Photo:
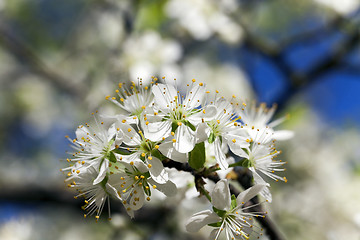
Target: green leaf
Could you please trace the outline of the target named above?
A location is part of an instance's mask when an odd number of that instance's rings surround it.
[[[203,168],[205,161],[205,146],[204,142],[203,142],[195,145],[194,149],[189,153],[189,165],[194,169],[198,170],[202,168]]]
[[[185,121],[185,125],[189,127],[191,127],[189,128],[193,131],[196,131],[196,127],[189,122],[190,121]]]
[[[108,157],[108,158],[110,162],[116,163],[117,161],[117,160],[113,152],[111,150]]]
[[[233,210],[237,205],[236,198],[234,194],[232,195],[231,196],[231,210]]]
[[[227,212],[224,210],[220,210],[214,207],[213,206],[213,210],[219,217],[223,218],[226,214]]]
[[[221,226],[222,222],[218,222],[214,223],[208,224],[208,226],[215,227],[216,227],[216,228]]]
[[[114,149],[113,151],[112,149],[112,152],[123,155],[129,155],[132,153],[130,152],[118,149]]]
[[[214,133],[215,132],[211,132],[208,140],[209,143],[213,143],[215,141],[216,137]]]
[[[244,159],[242,162],[241,166],[242,164],[242,168],[243,167],[247,168],[252,167],[254,166],[253,162],[248,159]]]
[[[172,130],[170,131],[175,132],[176,130],[179,126],[177,122],[178,121],[173,121],[172,124]]]

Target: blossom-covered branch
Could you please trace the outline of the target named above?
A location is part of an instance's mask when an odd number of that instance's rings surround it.
[[[104,116],[93,113],[94,117],[94,125],[86,124],[80,125],[76,132],[76,138],[70,140],[73,151],[67,161],[71,164],[62,170],[67,173],[68,186],[78,191],[77,197],[84,197],[84,209],[88,212],[83,216],[92,215],[98,220],[106,203],[111,218],[109,197],[120,200],[130,217],[134,217],[134,212],[140,209],[146,202],[151,200],[154,191],[159,191],[168,197],[176,195],[182,180],[177,179],[169,171],[169,167],[190,172],[195,177],[193,186],[203,195],[207,197],[213,208],[196,214],[189,220],[186,228],[192,233],[206,225],[213,227],[212,238],[218,239],[224,233],[229,238],[248,239],[250,235],[263,235],[262,230],[252,223],[254,219],[265,217],[265,212],[259,207],[261,202],[250,202],[258,193],[264,198],[264,202],[272,202],[269,179],[287,181],[285,177],[277,174],[284,171],[282,161],[275,158],[281,152],[275,149],[275,140],[285,140],[293,136],[291,131],[277,131],[273,129],[287,117],[270,122],[275,110],[252,102],[247,103],[240,101],[234,96],[228,101],[217,92],[213,94],[206,90],[204,83],[197,83],[194,79],[183,88],[176,86],[176,80],[172,83],[158,83],[154,76],[149,86],[144,86],[142,80],[127,86],[121,83],[116,91],[117,96],[107,96],[118,108],[117,114]],[[249,169],[255,185],[240,193],[230,186],[226,176],[235,167]],[[208,178],[217,183],[209,193],[202,178]],[[235,161],[231,154],[240,159]]]

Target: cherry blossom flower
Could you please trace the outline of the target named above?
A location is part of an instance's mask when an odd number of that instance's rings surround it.
[[[103,121],[99,124],[95,117],[96,124],[96,128],[92,128],[89,124],[79,126],[76,132],[76,138],[72,140],[68,138],[71,142],[72,146],[75,151],[72,153],[72,157],[67,159],[68,162],[76,163],[78,164],[71,164],[70,167],[62,169],[64,171],[70,171],[67,175],[78,174],[81,172],[85,172],[89,167],[93,167],[98,172],[98,176],[94,180],[93,184],[98,184],[103,180],[108,172],[109,162],[112,161],[116,161],[115,157],[112,152],[123,140],[118,128],[117,130],[114,123],[107,129],[105,129]]]
[[[201,110],[198,108],[203,104],[205,92],[205,86],[201,83],[196,85],[194,79],[186,96],[181,96],[177,90],[173,85],[156,83],[152,88],[152,91],[154,95],[154,115],[147,115],[146,118],[150,121],[145,121],[144,134],[145,132],[146,137],[153,141],[157,141],[172,136],[173,147],[180,153],[188,153],[193,149],[196,143],[196,127],[201,121]]]
[[[247,202],[258,194],[264,187],[264,185],[256,185],[242,192],[235,199],[235,196],[231,196],[227,180],[223,179],[218,182],[211,193],[211,202],[213,206],[213,210],[205,210],[195,214],[187,221],[186,230],[190,232],[196,232],[206,225],[209,225],[216,228],[210,233],[210,239],[214,239],[217,240],[222,232],[225,232],[227,239],[248,239],[252,231],[253,227],[252,221],[254,216],[255,217],[263,216],[262,213],[247,211],[248,210],[256,206],[257,205],[244,206]]]

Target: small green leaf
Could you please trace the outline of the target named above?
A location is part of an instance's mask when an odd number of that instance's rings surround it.
[[[189,122],[190,121],[185,121],[185,125],[189,127],[190,127],[191,130],[196,131],[196,127]]]
[[[208,224],[208,226],[214,227],[218,228],[216,227],[221,227],[222,222],[218,222],[214,223]]]
[[[175,132],[176,130],[179,126],[177,122],[178,121],[173,121],[172,124],[172,130],[170,131]]]
[[[117,160],[113,152],[111,151],[110,150],[108,158],[110,162],[116,163],[117,161]]]
[[[254,166],[253,162],[248,159],[244,159],[242,162],[241,166],[242,164],[242,168],[243,167],[247,168],[252,167]]]
[[[213,210],[219,217],[223,218],[226,214],[227,212],[224,210],[220,210],[214,207],[213,206]]]
[[[113,150],[112,151],[112,152],[123,155],[130,155],[131,153],[132,152],[124,151],[119,149],[115,149]]]
[[[205,146],[204,142],[203,142],[195,145],[194,149],[189,153],[189,165],[194,169],[198,170],[202,168],[203,168],[205,161]]]
[[[234,194],[232,195],[231,196],[231,210],[233,210],[237,205],[236,198]]]
[[[208,141],[209,143],[213,143],[215,141],[216,137],[214,133],[212,132],[211,131]]]

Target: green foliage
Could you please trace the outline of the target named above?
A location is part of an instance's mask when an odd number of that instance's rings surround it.
[[[195,145],[194,149],[189,153],[189,165],[194,169],[198,170],[202,168],[203,168],[205,161],[205,143],[203,142]]]

